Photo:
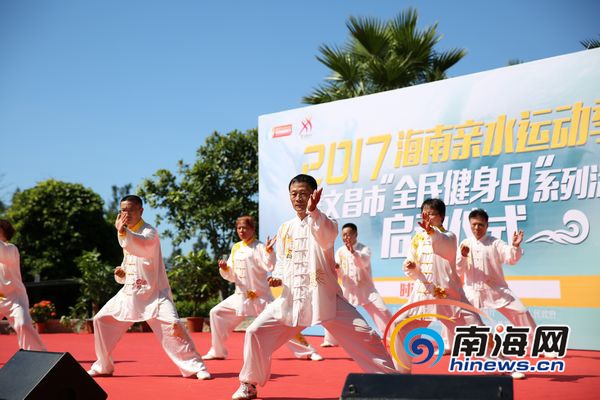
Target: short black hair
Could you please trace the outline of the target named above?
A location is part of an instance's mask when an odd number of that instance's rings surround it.
[[[353,223],[347,223],[343,225],[342,230],[346,228],[350,228],[355,232],[357,232],[357,226]]]
[[[306,183],[310,186],[312,190],[316,190],[318,186],[317,182],[314,177],[304,174],[300,174],[291,179],[291,180],[288,186],[288,190],[290,190],[292,184],[297,183]]]
[[[421,206],[421,213],[425,207],[427,207],[431,208],[439,213],[442,218],[444,218],[445,217],[446,209],[445,203],[440,199],[436,198],[431,198],[424,200]]]
[[[142,198],[136,195],[131,195],[131,194],[123,197],[120,201],[121,202],[129,201],[138,205],[141,207],[143,207],[143,203]]]
[[[485,210],[481,209],[475,209],[470,212],[469,217],[468,215],[469,220],[472,218],[479,218],[483,219],[486,223],[489,221],[489,216]]]
[[[0,230],[3,231],[4,235],[9,242],[15,234],[16,232],[15,228],[13,226],[8,220],[4,219],[0,219]]]

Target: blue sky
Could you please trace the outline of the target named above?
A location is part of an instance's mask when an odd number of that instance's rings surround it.
[[[371,16],[389,19],[408,6],[417,8],[421,28],[438,22],[438,29],[444,36],[437,49],[444,50],[462,46],[469,54],[449,72],[452,77],[506,66],[508,59],[530,61],[583,50],[579,40],[599,37],[600,1],[424,1],[420,2],[339,0],[331,1],[179,1],[4,1],[0,2],[0,141],[2,149],[0,165],[0,199],[7,203],[16,188],[27,189],[48,178],[83,184],[109,200],[112,185],[137,184],[160,168],[175,169],[178,160],[194,162],[195,151],[209,133],[257,127],[257,116],[302,106],[300,99],[325,79],[329,71],[315,59],[319,44],[342,45],[348,36],[345,22],[349,16]],[[153,222],[156,210],[147,210],[146,218]]]

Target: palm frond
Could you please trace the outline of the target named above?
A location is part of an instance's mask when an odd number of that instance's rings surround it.
[[[418,12],[412,8],[407,8],[391,20],[384,22],[376,18],[362,18],[350,17],[346,23],[349,33],[348,41],[341,47],[335,47],[324,45],[320,46],[317,60],[329,68],[331,75],[326,78],[326,83],[301,100],[306,103],[315,104],[404,87],[445,78],[447,70],[463,59],[467,51],[458,48],[442,52],[436,51],[435,47],[443,37],[437,30],[437,23],[420,30],[417,26]]]
[[[351,86],[361,78],[360,65],[353,59],[352,55],[340,49],[324,45],[319,48],[321,55],[316,57],[318,60],[332,71],[332,75],[327,80],[342,81]]]
[[[585,39],[580,41],[580,43],[587,49],[599,48],[600,46],[600,39]]]
[[[465,57],[467,53],[465,49],[454,48],[450,50],[435,54],[432,58],[430,64],[432,69],[436,69],[444,73],[456,64]]]
[[[416,9],[410,7],[400,13],[397,17],[389,22],[387,26],[390,31],[395,36],[399,34],[408,35],[412,35],[416,31],[418,15]]]
[[[353,51],[359,56],[368,58],[372,57],[382,59],[386,56],[389,47],[390,39],[383,22],[378,19],[372,18],[360,18],[350,17],[346,25],[353,40]]]

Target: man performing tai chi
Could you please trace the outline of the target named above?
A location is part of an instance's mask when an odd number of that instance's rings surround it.
[[[241,385],[231,398],[236,400],[257,398],[256,384],[264,386],[270,375],[273,352],[308,326],[320,324],[333,333],[338,341],[366,373],[396,373],[392,361],[378,336],[354,308],[343,297],[336,278],[334,255],[334,242],[338,232],[337,223],[321,212],[317,207],[322,193],[313,177],[306,175],[298,175],[291,180],[288,187],[291,204],[296,214],[295,218],[285,223],[279,228],[277,238],[277,263],[269,284],[273,286],[283,285],[283,294],[269,304],[246,330],[244,349],[244,363],[239,376]]]
[[[120,201],[120,212],[115,222],[119,243],[123,249],[124,255],[123,264],[115,269],[115,279],[124,286],[114,297],[110,299],[94,318],[94,335],[97,360],[88,372],[92,376],[112,376],[114,369],[114,365],[111,354],[118,342],[131,324],[135,322],[146,321],[150,326],[167,354],[177,366],[184,377],[195,376],[202,380],[211,378],[186,329],[180,321],[174,304],[163,261],[158,233],[155,228],[148,224],[141,218],[143,211],[141,198],[134,195],[127,195]]]
[[[224,359],[228,356],[225,342],[233,329],[248,316],[256,317],[273,298],[267,279],[275,264],[275,254],[272,249],[276,239],[267,240],[266,246],[255,238],[256,226],[255,219],[251,216],[242,216],[236,220],[236,231],[241,241],[236,243],[233,247],[227,261],[219,259],[219,272],[223,278],[235,284],[235,292],[210,310],[211,348],[202,358],[205,360]],[[299,336],[287,342],[287,347],[299,358],[309,358],[314,361],[324,360],[307,341],[302,335],[298,334]]]
[[[470,305],[466,297],[456,270],[457,239],[453,233],[445,230],[443,225],[446,209],[444,202],[439,199],[426,199],[421,205],[422,219],[419,224],[425,231],[416,233],[412,240],[409,254],[403,265],[405,274],[416,282],[407,303],[409,304],[424,300],[441,299],[455,300]],[[438,314],[452,318],[452,322],[441,318],[440,322],[453,334],[455,326],[484,325],[480,317],[474,312],[455,306],[435,304],[430,304],[413,308],[400,315],[393,323],[392,332],[394,327],[407,318],[422,314]],[[404,348],[404,342],[407,334],[415,329],[428,326],[432,321],[433,317],[425,317],[411,321],[402,328],[396,338],[395,346],[400,360],[404,366],[397,365],[399,373],[412,373],[412,359]],[[526,376],[520,372],[516,372],[511,375],[516,379],[521,379]]]
[[[9,323],[15,331],[17,335],[18,344],[20,349],[28,350],[45,351],[46,349],[37,331],[34,327],[29,312],[29,302],[25,287],[21,278],[19,249],[13,244],[9,243],[15,233],[15,229],[9,221],[5,219],[0,219],[0,320],[6,316]]]
[[[487,234],[489,217],[486,211],[477,208],[469,213],[469,220],[471,231],[474,236],[461,242],[459,253],[457,257],[457,272],[464,282],[464,291],[471,304],[479,309],[488,308],[497,310],[501,313],[515,326],[530,328],[530,345],[536,326],[535,322],[531,314],[519,299],[510,289],[505,279],[502,266],[506,264],[513,265],[519,261],[523,253],[520,246],[523,240],[524,234],[522,230],[513,234],[511,246],[503,241]],[[556,353],[544,353],[543,355],[550,358],[556,357]]]
[[[373,282],[371,264],[371,249],[358,241],[358,230],[356,224],[348,223],[342,227],[342,239],[344,243],[335,253],[335,258],[338,275],[340,279],[344,297],[355,307],[362,306],[369,314],[382,334],[392,316],[375,287]],[[326,329],[322,347],[336,346],[337,342],[331,333]]]

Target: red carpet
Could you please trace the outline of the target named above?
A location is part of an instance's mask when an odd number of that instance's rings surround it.
[[[242,364],[243,333],[235,333],[230,337],[229,344],[231,359],[222,361],[207,361],[207,367],[215,379],[208,381],[182,378],[175,367],[163,352],[152,333],[127,333],[119,344],[113,355],[116,365],[115,376],[110,378],[98,378],[97,381],[109,395],[110,399],[222,399],[229,399],[239,385],[237,374]],[[340,347],[320,349],[321,337],[309,337],[310,341],[327,360],[319,362],[297,359],[284,347],[275,352],[271,379],[264,388],[259,388],[259,398],[272,400],[283,399],[338,399],[346,376],[350,372],[362,372]],[[569,350],[566,359],[566,371],[562,373],[529,374],[527,379],[514,382],[516,399],[598,399],[600,384],[600,352]],[[68,351],[87,369],[94,360],[93,334],[43,334],[42,338],[50,351],[61,352]],[[15,335],[0,335],[0,368],[18,349]],[[446,373],[448,363],[445,358],[432,368],[417,366],[415,373]],[[209,347],[210,337],[208,333],[192,333],[200,353],[206,352]]]

